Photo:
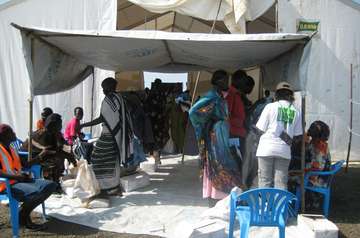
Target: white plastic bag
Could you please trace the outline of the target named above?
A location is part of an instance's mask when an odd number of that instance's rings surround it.
[[[83,159],[81,159],[77,164],[78,170],[74,185],[74,196],[78,197],[82,202],[83,202],[96,195],[100,193],[100,187],[93,170],[91,166],[92,165],[88,165],[87,161]]]
[[[75,179],[68,178],[64,178],[64,176],[61,181],[61,187],[62,189],[69,198],[75,198],[74,191],[74,189]]]
[[[202,218],[213,218],[220,219],[224,221],[229,221],[230,213],[230,196],[232,195],[228,195],[228,196],[221,200],[217,202],[215,206],[204,211],[201,215]],[[231,192],[235,191],[237,195],[239,195],[244,192],[242,190],[242,189],[238,187],[234,187]]]

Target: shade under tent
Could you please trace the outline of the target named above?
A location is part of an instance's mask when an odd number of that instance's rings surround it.
[[[242,69],[255,66],[260,67],[263,85],[270,89],[274,88],[279,81],[289,81],[296,91],[303,91],[306,80],[303,76],[307,68],[307,53],[305,47],[310,40],[309,35],[299,34],[220,34],[180,33],[156,31],[141,31],[129,30],[110,32],[78,31],[63,31],[59,30],[25,27],[13,24],[22,33],[24,55],[30,77],[30,131],[32,131],[32,96],[56,93],[70,89],[80,83],[93,72],[93,67],[109,70],[118,71],[188,72],[205,70],[212,71],[220,68],[232,72],[240,68]],[[302,94],[302,111],[305,111],[305,94]],[[304,152],[302,158],[302,172],[304,167]]]

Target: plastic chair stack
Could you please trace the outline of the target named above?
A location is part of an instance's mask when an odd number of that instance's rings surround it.
[[[345,161],[341,160],[332,165],[330,171],[312,171],[305,173],[304,180],[304,184],[305,194],[307,190],[310,191],[322,194],[324,198],[323,203],[323,208],[324,216],[328,218],[329,212],[330,203],[331,191],[331,185],[336,174],[342,169],[342,165],[343,165]],[[308,179],[312,176],[322,176],[327,177],[327,181],[324,187],[312,186]],[[296,195],[299,201],[301,201],[302,196],[300,187],[297,187]]]
[[[238,217],[240,228],[240,238],[247,238],[248,236],[250,226],[254,226],[279,227],[279,238],[285,238],[285,228],[287,220],[289,216],[289,208],[291,203],[296,203],[297,199],[296,196],[289,192],[284,190],[272,188],[264,188],[262,189],[256,189],[250,190],[238,195],[234,192],[231,193],[230,206],[230,213],[229,238],[233,238],[234,224],[236,217]]]

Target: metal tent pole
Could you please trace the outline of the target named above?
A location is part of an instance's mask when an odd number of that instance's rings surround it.
[[[278,22],[279,16],[279,5],[278,0],[276,0],[275,5],[275,30],[278,34],[279,32],[279,20]]]
[[[198,71],[196,79],[193,93],[191,102],[191,106],[193,105],[195,98],[198,85],[201,73],[201,71]],[[209,34],[212,34],[215,28],[216,22],[218,18],[219,13],[221,8],[222,2],[224,0],[220,0],[216,16],[214,20],[211,28]],[[185,141],[184,141],[182,154],[182,158],[181,163],[184,164],[184,153]],[[187,132],[188,124],[190,120],[191,119],[188,119],[187,124],[185,130],[185,136],[184,140],[185,140]]]
[[[30,96],[28,100],[29,104],[29,132],[28,155],[28,161],[30,161],[32,157],[32,140],[33,122],[33,94],[32,83],[30,79],[30,85],[29,89],[30,93]],[[34,64],[35,56],[34,47],[35,49],[34,42],[34,38],[31,38],[31,59],[33,70],[32,70],[34,73]]]
[[[93,120],[94,114],[94,98],[95,82],[95,70],[93,66],[92,71],[92,86],[91,93],[92,91],[91,104],[91,121]],[[90,128],[90,132],[92,139],[93,137],[93,126],[91,126]]]
[[[347,174],[348,170],[349,162],[351,151],[352,137],[353,119],[353,64],[350,64],[350,114],[349,131],[349,138],[347,155],[346,162],[346,166],[345,171]]]
[[[301,108],[303,134],[301,152],[301,197],[301,212],[304,213],[305,211],[305,198],[304,179],[305,160],[305,125],[305,105],[306,101],[305,99],[305,95],[302,91]]]

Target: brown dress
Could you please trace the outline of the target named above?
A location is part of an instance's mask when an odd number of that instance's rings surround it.
[[[43,173],[44,178],[59,183],[59,180],[64,171],[64,160],[66,159],[70,160],[71,163],[76,164],[76,160],[71,152],[66,152],[64,149],[65,140],[63,138],[61,133],[51,133],[45,129],[39,129],[32,134],[32,146],[33,156],[39,154],[45,146],[48,149],[57,152],[54,154],[48,155],[43,159],[39,162],[42,167]],[[23,144],[22,149],[27,151],[28,147],[28,138]]]

